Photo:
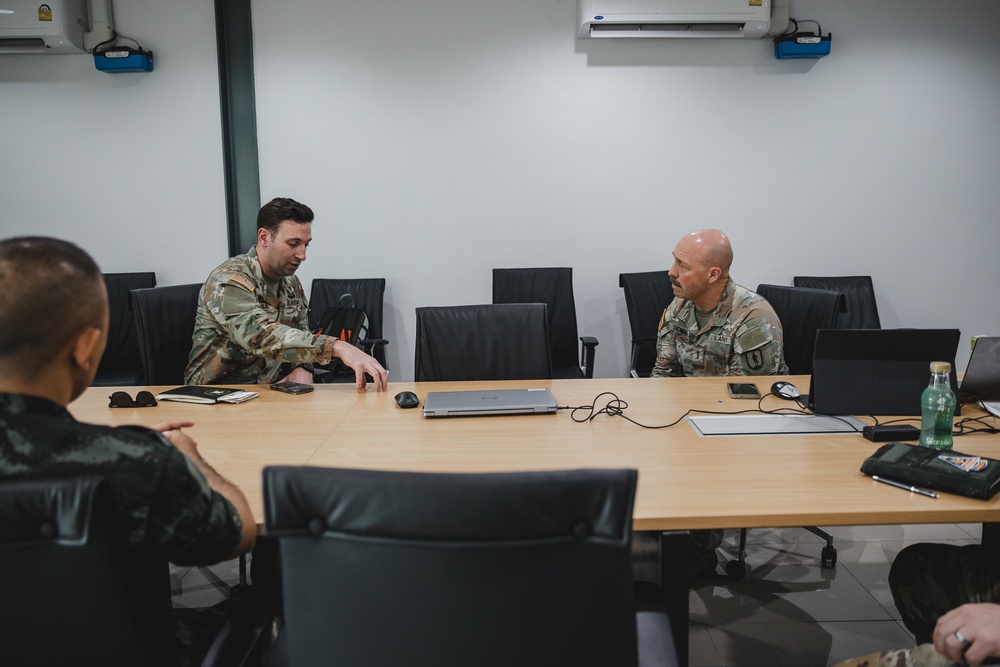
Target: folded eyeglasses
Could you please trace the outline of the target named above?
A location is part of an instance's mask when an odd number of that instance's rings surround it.
[[[139,391],[134,400],[129,393],[122,391],[116,391],[109,398],[109,408],[118,408],[153,407],[158,404],[152,393],[148,391]]]

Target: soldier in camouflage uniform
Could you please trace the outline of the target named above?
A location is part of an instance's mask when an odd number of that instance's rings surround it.
[[[227,260],[211,273],[200,293],[191,353],[185,375],[187,384],[239,384],[268,383],[284,380],[311,384],[313,380],[309,364],[326,364],[335,356],[356,371],[358,391],[365,388],[365,372],[372,376],[377,391],[386,389],[387,373],[379,363],[356,347],[329,336],[310,333],[306,298],[300,280],[293,274],[306,257],[306,248],[311,240],[312,209],[291,199],[278,198],[264,205],[257,216],[257,244],[246,253]]]
[[[770,375],[788,373],[783,358],[781,325],[772,308],[762,297],[732,282],[729,273],[733,255],[728,237],[720,230],[700,230],[684,236],[673,250],[674,261],[669,272],[675,298],[664,311],[658,327],[656,363],[650,377]],[[691,531],[689,580],[716,569],[718,563],[716,550],[723,540],[723,530]],[[636,534],[636,542],[648,541],[650,537]]]
[[[669,273],[676,299],[665,309],[658,327],[657,358],[651,377],[690,376],[771,375],[788,373],[783,358],[781,325],[773,309],[762,297],[732,281],[729,275],[732,253],[728,238],[719,230],[704,230],[684,236],[674,249],[674,261]]]
[[[66,408],[91,383],[106,343],[109,317],[106,292],[99,268],[86,253],[70,243],[47,238],[24,237],[0,242],[0,479],[29,478],[60,475],[100,475],[106,479],[119,510],[121,535],[136,552],[136,560],[159,564],[166,579],[166,563],[209,565],[247,552],[255,544],[256,524],[243,492],[215,472],[199,455],[196,443],[180,429],[191,422],[169,422],[150,428],[129,426],[115,428],[79,423]],[[190,625],[174,625],[174,642],[163,639],[176,664],[197,664],[206,647],[191,645],[197,641]],[[170,600],[155,601],[166,611]],[[151,596],[162,592],[149,584]],[[187,637],[187,646],[176,640]]]

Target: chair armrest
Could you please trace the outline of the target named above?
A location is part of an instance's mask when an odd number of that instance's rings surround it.
[[[596,347],[599,343],[595,337],[587,336],[581,336],[580,339],[584,348],[583,355],[584,361],[582,368],[585,378],[593,378],[594,368],[594,361],[596,353]]]
[[[673,639],[673,633],[670,619],[663,601],[663,595],[660,587],[648,582],[635,582],[634,589],[636,608],[636,619],[639,657],[638,663],[639,667],[677,667],[679,663],[675,645]]]
[[[631,355],[629,367],[629,375],[633,378],[639,378],[641,377],[638,371],[638,363],[640,351],[645,344],[656,342],[657,336],[649,336],[647,337],[640,337],[632,339]]]
[[[384,346],[388,344],[388,339],[363,339],[358,341],[358,345],[369,354],[378,346]]]

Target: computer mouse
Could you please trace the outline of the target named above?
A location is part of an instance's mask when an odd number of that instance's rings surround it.
[[[404,391],[395,395],[396,404],[401,408],[414,408],[419,406],[420,402],[419,398],[414,392],[408,391]]]
[[[793,400],[801,396],[801,392],[791,383],[783,381],[778,381],[771,385],[771,393],[774,395],[784,399]]]

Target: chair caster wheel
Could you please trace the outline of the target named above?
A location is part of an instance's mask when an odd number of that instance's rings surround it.
[[[837,551],[835,547],[827,546],[822,549],[821,558],[821,567],[824,568],[830,569],[834,568],[837,561]]]
[[[726,563],[725,568],[726,574],[733,580],[741,580],[749,576],[750,571],[750,567],[747,563],[736,560],[732,560]]]

